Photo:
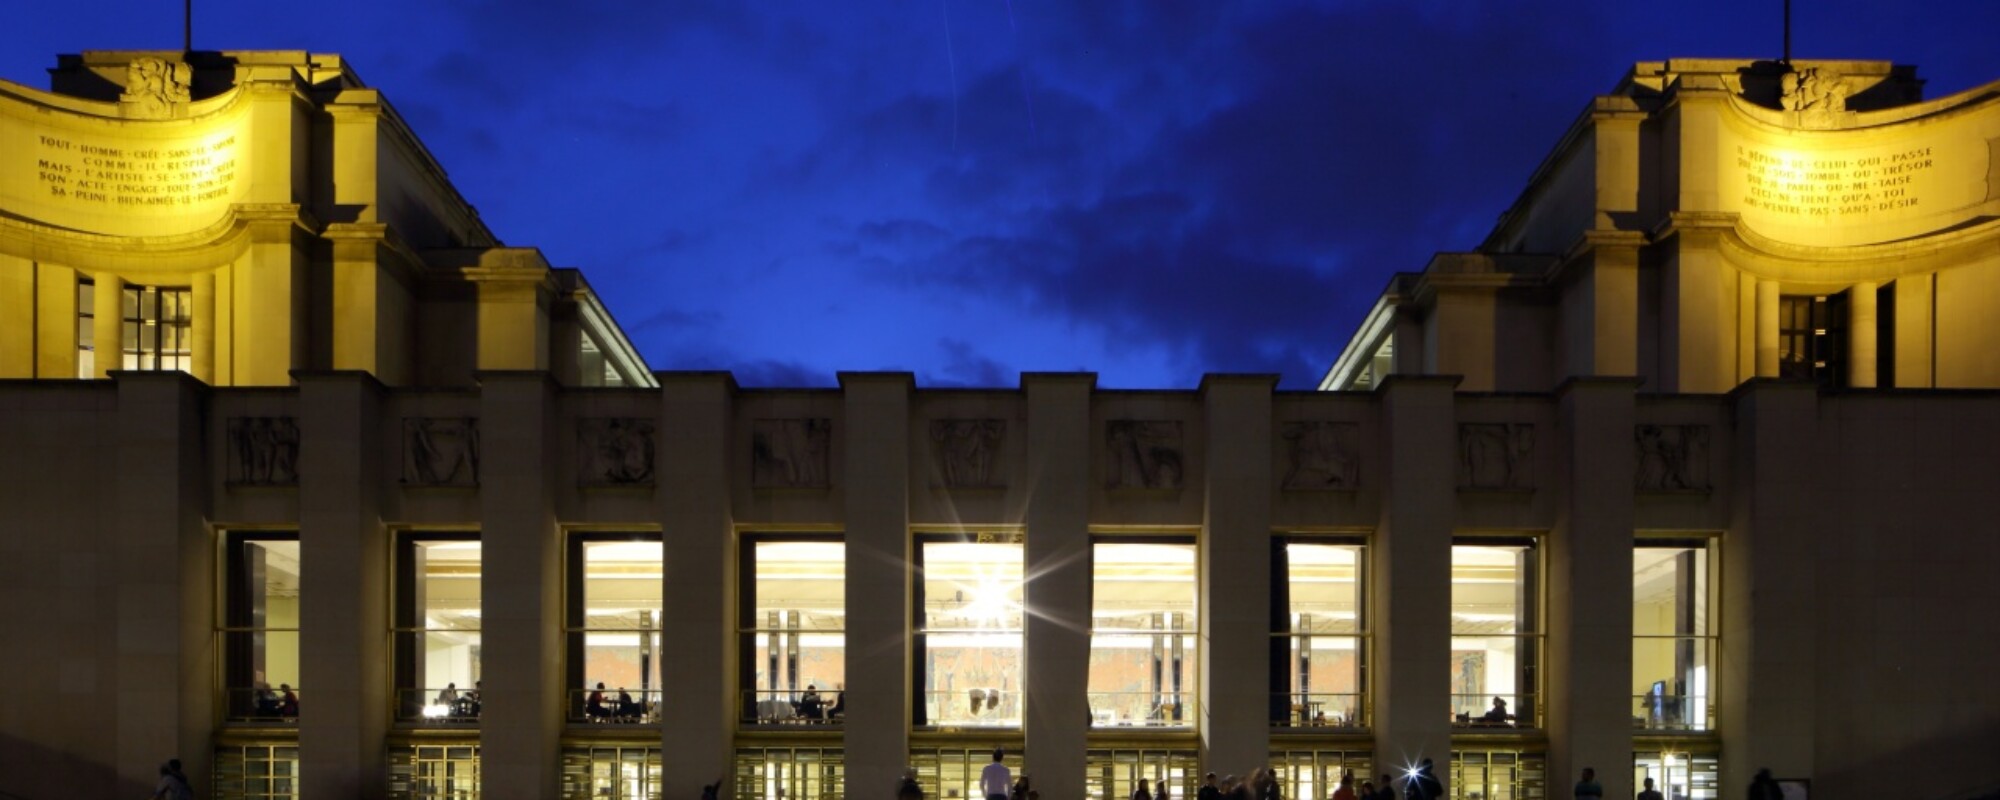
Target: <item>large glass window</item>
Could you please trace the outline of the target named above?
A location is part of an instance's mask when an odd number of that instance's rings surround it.
[[[917,680],[922,699],[915,707],[917,726],[1017,727],[1021,724],[1024,665],[1022,658],[1023,608],[1022,604],[1023,546],[1019,533],[986,533],[969,535],[928,534],[919,537],[917,553],[920,560],[917,603],[922,617],[915,643]]]
[[[568,798],[602,798],[608,800],[654,800],[662,796],[664,775],[660,748],[654,747],[607,745],[564,747],[562,770],[563,797]]]
[[[188,370],[192,341],[191,332],[192,304],[190,290],[135,286],[124,289],[122,300],[122,368],[129,370]]]
[[[393,745],[389,747],[390,770],[389,797],[393,800],[476,800],[479,796],[480,747],[474,742],[414,745]]]
[[[1122,539],[1099,540],[1093,544],[1092,633],[1088,677],[1088,699],[1094,726],[1191,727],[1196,716],[1194,666],[1197,662],[1196,546],[1186,539]]]
[[[763,534],[747,537],[739,556],[739,589],[747,594],[739,601],[740,681],[744,689],[742,720],[749,724],[838,724],[845,716],[845,546],[837,536]]]
[[[1654,780],[1653,788],[1668,800],[1716,800],[1722,796],[1718,790],[1719,758],[1713,753],[1695,753],[1641,749],[1634,753],[1633,784],[1636,790],[1643,790],[1646,779]]]
[[[481,544],[472,534],[411,534],[399,537],[395,570],[395,674],[399,720],[443,725],[476,723],[481,709],[480,680]]]
[[[1132,797],[1141,781],[1145,781],[1150,795],[1155,798],[1165,797],[1194,800],[1200,784],[1199,757],[1195,750],[1141,749],[1122,749],[1091,749],[1086,752],[1086,782],[1085,797],[1097,800],[1125,800]]]
[[[1464,727],[1539,727],[1539,666],[1541,659],[1539,573],[1539,551],[1533,540],[1459,539],[1452,549],[1451,664],[1451,701],[1455,722]]]
[[[983,769],[992,762],[993,749],[989,747],[941,747],[935,748],[925,747],[912,749],[910,764],[916,769],[918,782],[926,797],[941,800],[978,800],[985,796],[978,786]],[[1017,778],[1025,774],[1024,758],[1020,746],[1004,746],[1002,761]]]
[[[663,546],[659,535],[579,534],[571,537],[568,561],[567,635],[569,680],[568,715],[572,723],[637,724],[657,721],[662,689],[660,670],[663,600]]]
[[[1706,731],[1714,729],[1713,671],[1717,661],[1715,629],[1711,619],[1713,604],[1710,548],[1705,540],[1641,540],[1635,550],[1633,580],[1633,689],[1635,727],[1657,731]]]
[[[1365,785],[1375,785],[1371,776],[1373,753],[1366,750],[1283,750],[1272,752],[1271,767],[1279,780],[1280,796],[1308,800],[1332,796],[1339,787],[1343,776],[1352,776],[1351,787],[1355,794],[1365,800],[1371,796],[1361,794]]]
[[[1844,386],[1846,370],[1845,357],[1846,338],[1847,296],[1845,292],[1829,296],[1785,296],[1780,298],[1780,323],[1779,340],[1781,377],[1812,379],[1824,386]]]
[[[1451,800],[1541,800],[1547,796],[1546,754],[1538,752],[1511,750],[1488,750],[1484,751],[1453,751],[1451,759],[1449,786],[1447,790]]]
[[[223,673],[227,718],[233,722],[292,725],[301,713],[303,687],[299,679],[299,605],[300,577],[299,544],[295,533],[230,532],[224,535],[221,637],[225,646]]]
[[[734,761],[733,796],[741,800],[824,800],[841,797],[844,790],[844,760],[840,748],[773,748],[738,748]]]
[[[296,800],[299,793],[299,756],[297,743],[279,743],[228,744],[217,747],[213,769],[214,797],[229,800]]]
[[[1363,551],[1359,541],[1299,537],[1274,540],[1272,679],[1277,690],[1273,697],[1270,718],[1274,726],[1359,728],[1367,726],[1366,667],[1362,573]]]

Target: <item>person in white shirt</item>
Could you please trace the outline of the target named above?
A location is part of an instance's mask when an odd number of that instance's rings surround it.
[[[1004,748],[995,747],[992,762],[983,769],[980,781],[982,791],[988,800],[1007,800],[1012,783],[1011,771],[1003,762]]]

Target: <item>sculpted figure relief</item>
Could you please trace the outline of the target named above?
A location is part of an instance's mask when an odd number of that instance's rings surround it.
[[[1113,420],[1106,423],[1107,458],[1106,486],[1113,489],[1180,489],[1184,476],[1182,449],[1182,427],[1180,421]]]
[[[1356,443],[1358,428],[1357,424],[1323,421],[1285,422],[1281,431],[1288,451],[1288,467],[1282,479],[1282,488],[1297,490],[1354,488],[1358,483],[1359,460]]]
[[[578,421],[579,482],[583,485],[647,485],[653,482],[655,465],[654,422],[648,419],[636,418],[585,418]]]
[[[753,421],[752,440],[752,486],[758,488],[819,488],[828,486],[831,420],[822,418],[809,419],[761,419]]]
[[[403,481],[408,484],[442,486],[472,486],[478,484],[479,436],[477,418],[425,418],[404,419],[404,461]]]
[[[1459,425],[1460,451],[1459,488],[1486,489],[1510,489],[1531,488],[1530,463],[1534,442],[1533,426],[1525,423],[1468,423]]]
[[[1635,429],[1636,461],[1635,488],[1641,490],[1710,489],[1708,470],[1708,427],[1701,425],[1649,425],[1638,425]]]
[[[191,69],[187,63],[169,62],[160,58],[140,58],[128,63],[126,89],[120,100],[131,104],[141,117],[156,118],[171,116],[173,105],[190,101]]]
[[[297,485],[297,459],[300,437],[295,420],[290,417],[240,417],[230,419],[226,425],[230,448],[229,479],[232,483],[257,485]]]
[[[935,463],[945,486],[953,487],[995,487],[995,468],[1001,443],[1005,432],[1005,419],[939,419],[931,421],[930,428]]]
[[[1785,74],[1782,80],[1783,102],[1785,110],[1799,112],[1814,117],[1829,117],[1845,112],[1849,88],[1843,77],[1834,71],[1811,67]]]

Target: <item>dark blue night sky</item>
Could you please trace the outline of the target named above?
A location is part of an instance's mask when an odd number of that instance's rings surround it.
[[[1382,0],[1332,3],[949,0],[839,3],[641,0],[345,0],[323,3],[197,0],[197,48],[337,51],[400,111],[505,243],[540,247],[554,265],[581,267],[655,369],[731,369],[745,386],[829,386],[837,370],[910,369],[922,386],[1012,386],[1022,370],[1093,370],[1108,388],[1188,388],[1205,372],[1280,372],[1288,389],[1314,385],[1393,272],[1420,269],[1433,251],[1473,248],[1591,96],[1609,90],[1634,61],[1693,56],[1777,57],[1782,43],[1779,0],[1634,3],[1599,0]],[[1934,97],[2000,79],[2000,2],[1796,2],[1794,57],[1884,59],[1918,65]],[[178,49],[181,2],[21,3],[0,32],[0,77],[42,88],[55,54],[90,49]]]

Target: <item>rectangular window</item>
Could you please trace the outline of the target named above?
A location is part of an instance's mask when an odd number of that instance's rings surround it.
[[[1194,664],[1198,663],[1195,543],[1184,538],[1139,539],[1124,537],[1093,542],[1092,630],[1087,692],[1093,726],[1191,727],[1196,717]]]
[[[124,289],[122,300],[123,315],[121,340],[124,370],[188,370],[192,343],[191,332],[192,306],[190,289],[129,286]]]
[[[1691,753],[1642,749],[1634,754],[1633,783],[1636,792],[1643,790],[1647,779],[1654,780],[1654,789],[1664,797],[1676,800],[1716,800],[1722,796],[1719,790],[1719,757],[1713,753]]]
[[[1273,610],[1272,680],[1275,686],[1270,718],[1274,727],[1294,729],[1317,728],[1365,728],[1368,724],[1366,685],[1367,656],[1364,623],[1363,548],[1358,541],[1319,537],[1289,537],[1273,541]]]
[[[1272,752],[1271,767],[1279,781],[1280,797],[1301,798],[1329,798],[1340,787],[1343,776],[1351,778],[1351,789],[1356,796],[1366,799],[1373,795],[1362,795],[1363,785],[1376,786],[1371,775],[1373,753],[1366,750],[1287,750]]]
[[[1634,727],[1654,731],[1714,731],[1713,689],[1718,644],[1712,619],[1714,590],[1711,578],[1711,548],[1706,540],[1640,540],[1635,550],[1633,571],[1633,669]]]
[[[1830,388],[1844,386],[1846,371],[1847,296],[1845,292],[1826,296],[1781,296],[1779,320],[1780,377],[1810,379]]]
[[[292,725],[298,720],[303,689],[299,680],[299,544],[295,533],[228,532],[224,534],[220,637],[225,645],[223,673],[227,720],[233,723]]]
[[[1091,749],[1086,752],[1086,797],[1108,800],[1124,800],[1133,796],[1141,781],[1145,781],[1150,797],[1159,798],[1164,788],[1167,797],[1194,800],[1200,784],[1199,756],[1196,750],[1138,749],[1122,749]],[[980,795],[970,796],[976,800]]]
[[[1455,724],[1470,727],[1539,727],[1539,664],[1541,660],[1539,573],[1539,551],[1534,540],[1463,538],[1456,540],[1452,550],[1451,663],[1451,702]]]
[[[416,745],[389,746],[390,774],[389,796],[394,800],[476,800],[479,796],[479,746],[475,743]]]
[[[1491,750],[1487,751],[1454,751],[1451,758],[1449,787],[1450,800],[1542,800],[1547,797],[1546,757],[1545,753],[1510,750]],[[1400,774],[1397,778],[1399,785],[1403,782]]]
[[[78,359],[77,379],[87,379],[95,377],[95,349],[94,345],[95,333],[95,282],[89,278],[82,278],[78,281],[76,294],[77,322],[76,336]]]
[[[399,537],[396,554],[394,619],[396,700],[399,721],[430,725],[468,725],[476,723],[481,709],[480,676],[481,544],[473,534],[410,533]]]
[[[233,800],[237,798],[263,800],[296,800],[299,793],[298,777],[299,763],[298,748],[295,743],[263,743],[221,746],[216,750],[214,766],[214,797]]]
[[[836,725],[844,720],[845,644],[845,547],[838,536],[764,534],[747,537],[739,556],[739,591],[747,595],[739,599],[739,680],[744,689],[741,721],[746,724],[789,724]]]
[[[573,746],[564,748],[562,770],[563,797],[617,800],[650,800],[661,797],[663,790],[663,768],[660,749],[656,747],[607,746]]]
[[[609,724],[644,724],[656,722],[662,699],[660,663],[664,601],[663,546],[659,534],[579,534],[571,537],[567,563],[567,616],[566,631],[570,690],[566,708],[570,722]]]
[[[980,787],[979,780],[986,765],[992,763],[993,749],[989,747],[944,747],[940,748],[913,748],[909,764],[917,770],[919,784],[926,798],[979,800],[985,796]],[[1021,747],[1009,745],[1004,748],[1002,762],[1017,779],[1024,774],[1024,761]]]
[[[734,761],[733,796],[741,800],[812,800],[841,797],[844,788],[844,760],[840,748],[803,748],[738,748]]]
[[[1020,727],[1022,715],[1023,546],[1021,535],[1013,533],[928,534],[918,537],[918,630],[914,641],[919,699],[914,708],[917,726]]]

